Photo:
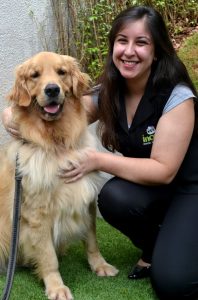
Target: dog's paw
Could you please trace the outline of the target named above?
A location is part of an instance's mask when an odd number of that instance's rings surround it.
[[[107,276],[116,276],[118,273],[119,272],[118,269],[117,269],[113,266],[107,263],[104,263],[98,266],[97,267],[95,271],[97,275],[102,277]]]
[[[59,288],[50,289],[46,291],[46,294],[49,300],[73,300],[73,297],[71,293],[69,288],[68,287],[63,285],[64,286],[57,287]]]

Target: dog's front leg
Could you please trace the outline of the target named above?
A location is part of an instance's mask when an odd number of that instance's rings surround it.
[[[72,293],[71,295],[70,289],[66,286],[64,284],[61,277],[60,273],[56,270],[51,270],[50,272],[45,275],[44,275],[43,279],[45,284],[46,290],[46,294],[49,300],[72,300],[73,298]]]
[[[91,225],[88,231],[87,236],[87,240],[86,238],[85,242],[86,252],[87,250],[88,261],[93,272],[94,271],[99,276],[115,276],[118,272],[118,270],[113,266],[107,263],[101,254],[98,247],[96,236],[96,212],[95,203],[92,203],[90,207]]]
[[[58,261],[54,246],[52,241],[51,230],[50,231],[51,226],[45,220],[43,217],[41,226],[36,226],[31,224],[28,229],[26,227],[26,241],[24,240],[23,246],[25,255],[36,267],[36,271],[39,277],[44,281],[46,289],[46,294],[49,300],[72,300],[73,298],[69,288],[66,286],[64,284],[58,269]]]

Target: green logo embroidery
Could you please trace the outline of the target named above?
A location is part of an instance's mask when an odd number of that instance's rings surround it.
[[[155,133],[155,129],[154,126],[148,126],[146,130],[146,135],[144,135],[143,133],[142,138],[143,145],[148,145],[153,143]]]

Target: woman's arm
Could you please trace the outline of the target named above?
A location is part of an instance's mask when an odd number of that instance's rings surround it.
[[[98,112],[96,104],[94,102],[91,94],[87,94],[89,95],[84,95],[82,98],[82,102],[86,111],[87,115],[88,121],[89,124],[94,123],[96,120],[97,122],[98,116]]]
[[[131,158],[115,155],[115,154],[91,151],[88,151],[83,161],[71,171],[65,173],[63,177],[67,177],[66,182],[74,181],[84,175],[84,174],[94,170],[100,170],[122,178],[133,182],[147,185],[168,184],[173,180],[182,162],[186,153],[192,136],[194,125],[195,116],[194,115],[194,103],[192,99],[188,99],[173,109],[162,116],[159,121],[156,130],[154,141],[150,158]]]

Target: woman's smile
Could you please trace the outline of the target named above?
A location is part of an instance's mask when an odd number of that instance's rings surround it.
[[[136,61],[122,60],[123,64],[127,67],[133,67],[135,66],[140,62]]]

